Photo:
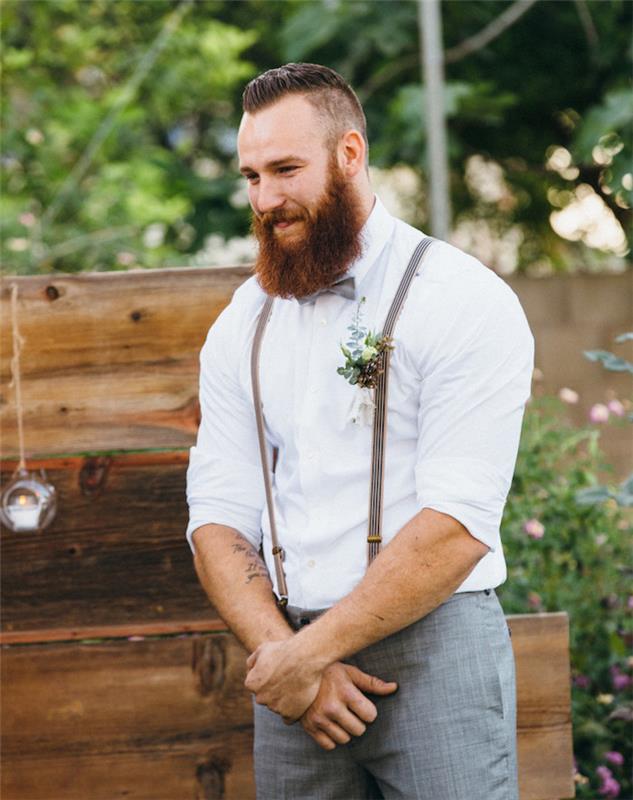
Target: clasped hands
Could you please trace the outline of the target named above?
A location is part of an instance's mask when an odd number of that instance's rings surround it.
[[[288,725],[300,720],[305,730],[323,749],[332,750],[339,744],[346,744],[354,736],[360,736],[377,716],[377,708],[365,694],[389,695],[398,689],[396,682],[386,682],[353,666],[339,662],[320,664],[313,658],[307,657],[298,636],[286,640],[262,643],[247,659],[248,673],[244,684],[255,696],[255,700],[280,715]]]

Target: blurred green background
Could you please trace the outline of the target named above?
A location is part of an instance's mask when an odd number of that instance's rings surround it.
[[[417,4],[414,0],[317,0],[139,1],[131,0],[6,0],[2,4],[2,265],[9,274],[238,263],[252,258],[246,195],[236,168],[235,144],[243,84],[257,73],[290,60],[322,62],[340,71],[357,90],[368,116],[372,172],[377,189],[392,209],[420,228],[428,225],[425,140]],[[501,273],[546,274],[557,271],[618,271],[626,268],[631,240],[633,105],[631,82],[633,4],[627,0],[538,0],[496,38],[470,52],[463,43],[498,20],[513,3],[494,0],[449,1],[441,4],[446,71],[453,241]]]

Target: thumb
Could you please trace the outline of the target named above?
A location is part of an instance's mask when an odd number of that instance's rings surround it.
[[[388,695],[393,693],[398,690],[398,685],[395,681],[388,682],[362,671],[356,667],[350,665],[346,665],[349,675],[353,682],[359,689],[365,693],[381,695]]]

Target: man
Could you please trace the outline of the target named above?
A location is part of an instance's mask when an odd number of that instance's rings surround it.
[[[187,533],[198,577],[215,607],[249,652],[246,686],[255,694],[255,779],[259,798],[419,798],[423,800],[517,800],[514,664],[508,629],[494,590],[507,576],[498,527],[514,468],[533,364],[533,340],[517,297],[501,279],[473,258],[443,242],[433,242],[416,273],[394,330],[389,375],[382,549],[368,568],[366,546],[372,428],[350,414],[359,390],[337,372],[350,325],[379,333],[410,257],[424,235],[389,214],[374,195],[368,178],[365,118],[355,94],[337,73],[318,65],[292,64],[262,74],[246,87],[238,144],[240,168],[246,178],[259,250],[254,276],[243,284],[211,328],[201,353],[200,398],[203,417],[186,478],[190,517]],[[267,294],[275,298],[261,348],[260,377],[267,449],[278,448],[272,495],[290,601],[285,614],[274,600],[281,593],[274,567],[251,384],[250,362],[254,331]],[[341,277],[355,279],[351,294],[328,291]]]

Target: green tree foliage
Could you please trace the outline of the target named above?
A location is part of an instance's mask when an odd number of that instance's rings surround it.
[[[235,141],[243,82],[260,71],[290,60],[312,60],[335,66],[357,89],[368,115],[372,164],[385,168],[407,163],[424,179],[427,171],[416,1],[408,0],[216,0],[149,2],[98,0],[4,0],[2,21],[3,263],[8,272],[127,268],[131,265],[164,266],[187,263],[213,232],[228,238],[248,232],[248,216],[235,167]],[[579,185],[597,192],[628,233],[631,228],[633,101],[630,89],[632,8],[629,0],[540,0],[496,38],[466,54],[463,43],[495,22],[513,4],[505,0],[442,3],[452,200],[455,219],[483,221],[500,234],[517,225],[521,230],[520,267],[541,261],[558,270],[597,260],[584,244],[561,239],[550,226],[550,214],[571,202]],[[499,165],[507,190],[496,200],[483,195],[466,175],[467,162],[474,154]],[[419,226],[427,226],[424,190],[411,214]],[[564,147],[570,163],[554,164],[549,156]]]
[[[225,159],[234,152],[234,112],[231,90],[252,76],[255,68],[243,58],[243,51],[253,44],[256,34],[219,20],[217,3],[202,4],[95,0],[4,4],[3,21],[3,120],[5,129],[3,163],[3,241],[18,239],[18,247],[4,254],[13,272],[112,268],[123,250],[123,268],[133,259],[147,266],[161,266],[200,246],[203,234],[216,230],[228,235],[243,230],[244,222],[227,203],[235,182],[218,164],[217,157]],[[118,108],[110,130],[77,180],[65,183],[111,113]],[[133,84],[143,69],[143,61],[163,35],[165,43],[136,89]],[[19,242],[28,239],[28,246],[21,250]]]

